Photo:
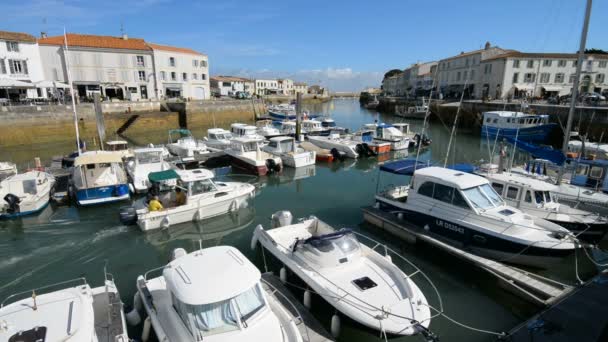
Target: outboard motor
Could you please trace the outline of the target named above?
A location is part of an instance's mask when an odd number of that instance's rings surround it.
[[[365,151],[362,144],[357,144],[355,149],[357,153],[359,156],[363,156],[365,155]]]
[[[18,213],[20,212],[20,207],[19,205],[21,201],[18,196],[15,195],[11,193],[8,193],[8,194],[4,196],[4,200],[8,205],[7,212],[11,214]]]
[[[270,173],[276,172],[280,171],[280,166],[276,163],[274,159],[267,159],[265,163],[266,167],[267,165],[268,173]]]
[[[334,160],[338,160],[342,161],[344,160],[344,156],[335,148],[332,148],[330,151],[331,155],[333,156]]]
[[[134,225],[137,221],[137,213],[135,208],[130,206],[124,206],[126,207],[121,207],[119,210],[119,218],[121,223],[125,225]]]
[[[423,134],[422,140],[423,146],[427,146],[431,144],[432,142],[432,141],[428,136],[424,135]]]
[[[378,154],[372,150],[367,143],[364,143],[362,144],[367,156],[375,156]]]
[[[293,217],[290,211],[278,211],[271,216],[271,224],[272,228],[276,228],[291,225],[293,220]]]

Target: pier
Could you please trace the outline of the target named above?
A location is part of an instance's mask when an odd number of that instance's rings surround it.
[[[499,280],[507,290],[536,305],[545,306],[552,304],[571,291],[572,287],[515,267],[473,254],[451,245],[431,235],[423,229],[403,220],[398,218],[395,214],[389,213],[373,207],[362,207],[364,220],[410,243],[415,243],[419,240],[434,246],[448,253],[485,271]]]

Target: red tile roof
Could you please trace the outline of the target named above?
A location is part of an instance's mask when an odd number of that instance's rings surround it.
[[[17,32],[1,31],[0,32],[0,40],[26,42],[36,43],[36,38],[30,34]]]
[[[506,53],[494,56],[486,59],[487,60],[493,60],[506,58],[510,57],[521,58],[550,58],[557,59],[561,58],[566,59],[576,59],[578,55],[575,53],[543,53],[545,52],[537,53],[531,53],[515,51],[511,51]],[[592,56],[595,58],[608,59],[608,54],[585,54],[585,56]]]
[[[240,77],[228,76],[224,76],[221,75],[217,76],[212,76],[211,79],[216,81],[229,82],[253,82],[252,80]]]
[[[204,54],[188,48],[184,48],[169,46],[156,44],[152,43],[148,43],[148,46],[155,50],[159,50],[175,52],[189,54],[205,56],[207,56]]]
[[[107,48],[112,49],[144,50],[149,51],[151,50],[142,38],[130,38],[124,39],[121,37],[107,36],[76,34],[68,33],[67,36],[68,46],[77,47]],[[64,35],[37,39],[39,45],[64,45]]]

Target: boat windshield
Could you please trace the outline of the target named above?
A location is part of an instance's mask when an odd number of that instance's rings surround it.
[[[159,152],[139,152],[136,154],[136,158],[139,164],[148,164],[157,163],[161,162],[161,153]]]
[[[548,191],[536,191],[534,192],[536,203],[540,204],[549,203],[553,202],[553,200],[550,192]]]
[[[232,134],[230,133],[215,133],[217,134],[210,133],[209,136],[210,139],[215,140],[227,140],[232,139]]]
[[[504,204],[503,200],[489,184],[483,184],[483,185],[467,189],[462,191],[465,196],[471,203],[475,207],[483,210],[494,208],[500,206]]]
[[[352,232],[346,233],[337,232],[323,236],[315,237],[307,242],[313,246],[313,247],[321,252],[327,253],[338,250],[345,254],[349,254],[358,250],[359,250],[360,246],[358,240]]]
[[[327,127],[336,127],[336,123],[333,121],[324,121],[323,123],[322,121],[322,126]]]
[[[259,283],[248,290],[230,299],[214,303],[198,305],[191,305],[182,303],[173,296],[174,305],[180,316],[194,337],[196,341],[202,341],[204,336],[219,334],[239,329],[239,322],[247,323],[246,321],[262,310],[266,304]]]

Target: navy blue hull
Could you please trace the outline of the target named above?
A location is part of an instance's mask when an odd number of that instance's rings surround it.
[[[606,223],[587,224],[583,223],[567,223],[560,221],[548,220],[559,225],[569,230],[581,240],[589,243],[596,244],[600,242],[604,237],[608,231],[608,224]]]
[[[508,137],[513,139],[517,138],[518,140],[532,142],[544,142],[547,138],[550,133],[556,126],[556,124],[545,124],[527,128],[515,129],[498,128],[491,126],[483,125],[481,129],[481,134],[483,137],[487,136],[493,139],[497,136],[495,135],[498,134],[500,138],[504,138]]]

